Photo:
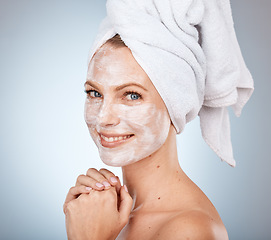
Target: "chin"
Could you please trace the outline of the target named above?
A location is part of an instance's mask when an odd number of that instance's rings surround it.
[[[100,157],[104,164],[108,165],[109,166],[118,167],[122,167],[132,164],[141,160],[143,158],[135,158],[131,159],[130,157],[130,159],[124,158],[126,159],[122,158],[110,157],[106,157],[102,155],[102,157],[100,154]]]
[[[150,146],[146,145],[146,147],[139,150],[139,149],[135,150],[135,149],[132,150],[128,148],[130,147],[124,148],[123,147],[122,151],[113,151],[117,149],[113,149],[99,148],[99,151],[100,157],[103,162],[104,163],[109,166],[118,167],[123,167],[140,161],[146,159],[146,158],[159,150],[163,144],[162,143],[158,145],[157,144],[154,148],[154,144],[151,149]]]

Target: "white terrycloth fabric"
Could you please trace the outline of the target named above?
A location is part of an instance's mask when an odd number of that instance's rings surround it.
[[[242,109],[250,97],[254,89],[252,77],[244,62],[235,33],[229,0],[107,0],[107,16],[102,23],[97,37],[89,56],[89,61],[97,49],[110,38],[118,33],[129,48],[137,61],[145,71],[158,91],[166,105],[172,121],[178,134],[182,131],[187,123],[199,115],[203,138],[221,159],[231,165],[235,167],[230,134],[230,124],[227,106],[232,106],[236,116],[240,116]]]

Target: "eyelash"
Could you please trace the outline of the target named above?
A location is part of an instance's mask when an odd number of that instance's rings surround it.
[[[142,99],[142,95],[140,93],[133,91],[128,91],[124,93],[124,96],[126,96],[130,94],[135,94],[139,96],[139,99]],[[138,100],[137,98],[136,100]],[[134,101],[134,100],[133,99],[133,101]]]
[[[89,96],[91,92],[95,92],[99,93],[99,92],[93,89],[89,90],[84,90],[84,91],[89,97],[91,96]]]
[[[138,95],[139,98],[135,100],[137,100],[142,99],[142,95],[139,93],[135,91],[128,91],[123,94],[125,97],[130,94],[134,94]],[[96,90],[92,89],[90,90],[84,90],[85,93],[89,96],[90,93],[93,92],[98,92]],[[128,100],[131,101],[136,101],[134,100]]]

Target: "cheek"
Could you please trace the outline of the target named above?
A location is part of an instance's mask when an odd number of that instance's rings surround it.
[[[141,140],[143,145],[150,146],[151,150],[155,150],[160,147],[165,142],[168,135],[170,124],[170,120],[167,111],[166,111],[154,109],[152,111],[148,111],[148,116],[145,123],[144,127],[144,131]]]
[[[137,142],[146,144],[148,142],[152,142],[156,140],[163,141],[168,132],[170,124],[170,120],[166,110],[161,110],[156,108],[155,104],[142,104],[130,106],[125,105],[121,104],[112,104],[111,108],[112,114],[116,115],[119,118],[120,122],[115,128],[116,130],[125,131],[129,131],[137,136]],[[85,106],[85,121],[87,124],[91,135],[94,137],[94,129],[100,130],[99,121],[99,117],[102,105],[102,100],[93,100],[86,99]]]
[[[131,106],[123,105],[115,106],[115,112],[118,112],[122,123],[135,130],[142,130],[142,126],[150,125],[152,112],[152,106],[149,105],[151,104],[140,104],[142,105],[137,105]]]
[[[155,105],[151,104],[143,104],[141,105],[129,107],[125,106],[122,107],[122,117],[121,117],[131,129],[133,129],[135,134],[147,135],[148,139],[149,138],[151,134],[152,136],[157,135],[161,136],[161,130],[167,131],[169,127],[170,123],[170,120],[166,110],[163,110],[157,109]]]
[[[94,128],[97,124],[97,117],[99,113],[102,103],[102,101],[100,100],[94,100],[90,101],[87,97],[85,103],[84,115],[85,121],[87,124],[90,130]]]

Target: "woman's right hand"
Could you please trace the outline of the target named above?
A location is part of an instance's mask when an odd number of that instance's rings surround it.
[[[119,195],[121,184],[119,178],[112,173],[112,172],[108,170],[103,168],[98,171],[97,169],[93,168],[89,168],[85,176],[82,174],[78,176],[75,186],[70,188],[70,189],[67,195],[64,203],[63,208],[64,214],[66,211],[66,207],[69,202],[79,197],[82,193],[88,194],[91,189],[99,191],[106,189],[108,189],[111,187],[115,187],[118,194]]]

